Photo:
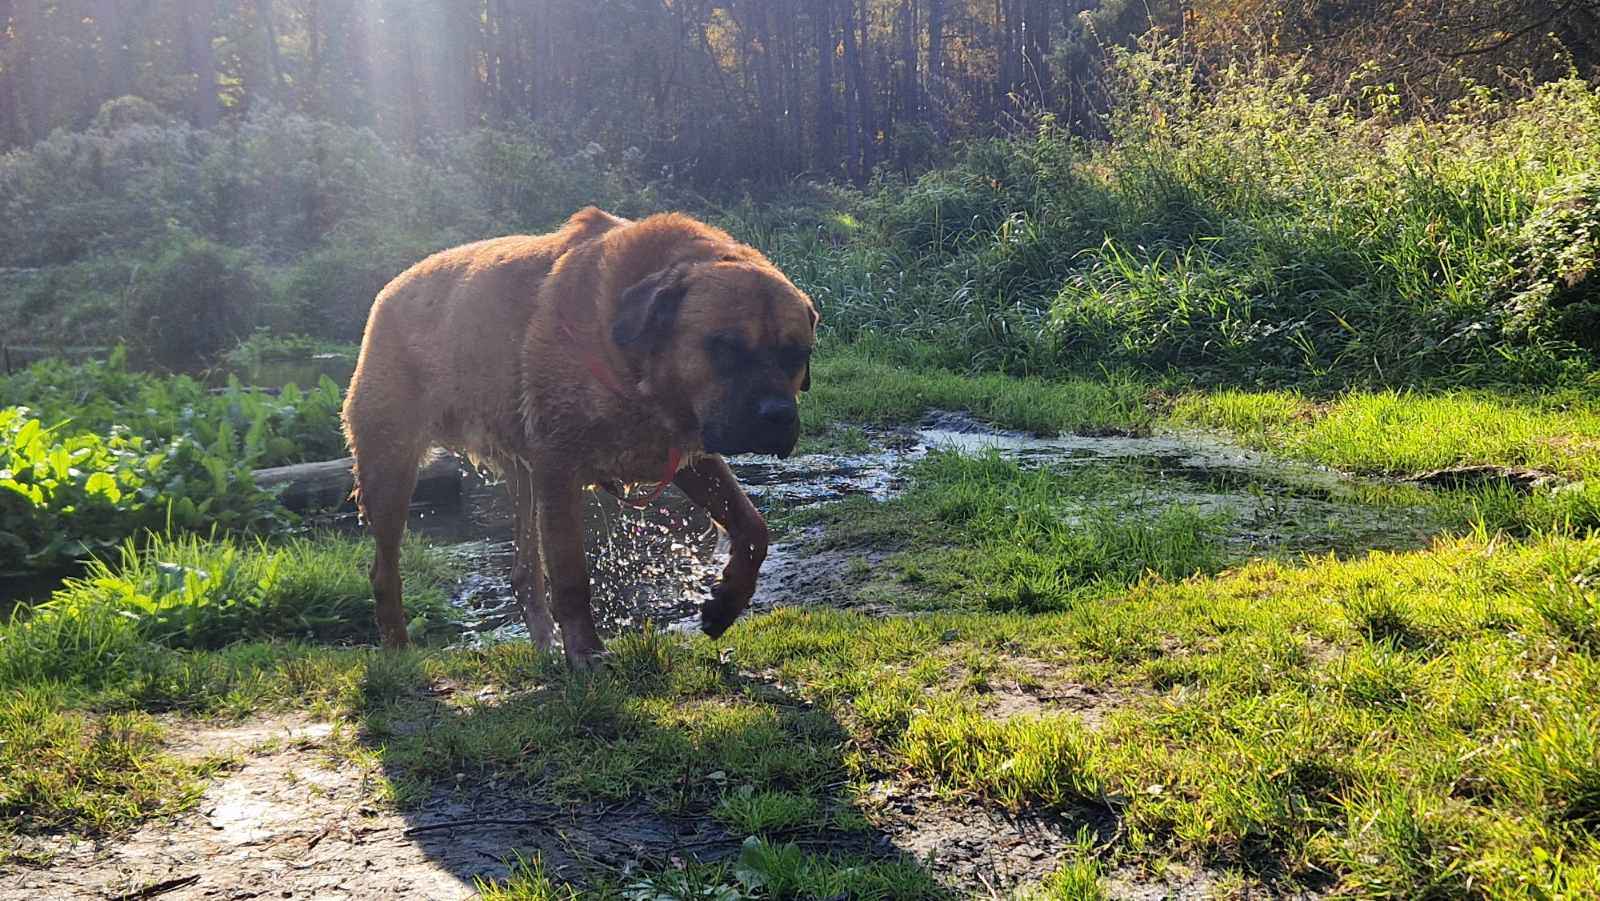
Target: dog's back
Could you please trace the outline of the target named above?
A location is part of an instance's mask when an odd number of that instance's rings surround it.
[[[628,222],[591,207],[574,214],[558,231],[540,236],[517,235],[485,240],[433,254],[399,275],[377,294],[344,407],[346,435],[359,460],[364,442],[409,445],[418,441],[457,448],[485,461],[516,437],[519,357],[529,322],[537,310],[541,283],[562,255]]]

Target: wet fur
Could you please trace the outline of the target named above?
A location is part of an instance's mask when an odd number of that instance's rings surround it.
[[[719,457],[706,453],[702,440],[708,424],[720,424],[729,390],[704,351],[708,335],[731,335],[754,349],[812,343],[817,316],[810,301],[758,252],[689,217],[667,213],[632,223],[592,207],[579,212],[551,235],[493,238],[434,254],[400,275],[378,293],[344,407],[345,432],[356,461],[356,498],[378,545],[372,573],[381,636],[389,647],[406,643],[398,571],[398,547],[420,459],[430,446],[452,447],[505,477],[518,513],[515,585],[535,641],[549,644],[552,624],[545,588],[545,573],[570,660],[580,665],[600,651],[589,614],[578,491],[593,484],[657,481],[673,447],[686,454],[675,482],[728,530],[736,550],[704,613],[707,632],[721,633],[748,601],[767,542],[766,527]],[[780,394],[801,391],[804,376],[767,367],[755,373]],[[596,364],[615,374],[622,392],[595,376]]]

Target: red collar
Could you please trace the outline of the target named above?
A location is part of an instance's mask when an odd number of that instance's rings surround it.
[[[637,397],[597,353],[585,353],[582,359],[586,370],[602,385],[621,398],[635,404],[646,405],[645,399]],[[642,500],[632,500],[619,491],[615,494],[622,503],[641,509],[655,502],[674,479],[683,458],[683,452],[677,447],[669,447],[666,465],[659,481]],[[563,323],[563,329],[568,337],[576,339],[577,335],[569,323]]]

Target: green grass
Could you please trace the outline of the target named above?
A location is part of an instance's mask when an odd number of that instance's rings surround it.
[[[876,352],[871,342],[832,348],[825,345],[813,368],[813,389],[803,397],[802,417],[810,427],[837,422],[873,425],[896,425],[912,423],[929,411],[966,411],[997,426],[1045,434],[1148,429],[1153,419],[1145,404],[1148,387],[1142,382],[1114,377],[1053,379],[1012,378],[996,374],[965,375],[928,365],[907,367],[893,355]]]
[[[581,897],[601,899],[725,899],[752,897],[786,899],[927,899],[950,896],[921,869],[909,863],[815,854],[790,843],[773,843],[751,837],[732,863],[710,864],[691,863],[667,870],[637,872],[626,878],[611,878],[587,887]],[[480,882],[477,887],[485,901],[550,901],[580,897],[579,892],[550,878],[539,859],[522,859],[511,878],[495,885]]]
[[[910,489],[885,503],[860,497],[778,518],[785,529],[814,524],[826,526],[821,548],[879,547],[898,550],[889,565],[907,595],[901,604],[1029,611],[1063,609],[1082,599],[1103,596],[1145,577],[1176,579],[1220,569],[1227,557],[1222,544],[1227,515],[1202,513],[1190,506],[1152,500],[1151,487],[1136,473],[1117,467],[1066,467],[1028,468],[994,454],[975,457],[938,450],[909,468]]]
[[[974,794],[1014,812],[1033,807],[1064,808],[1073,805],[1102,805],[1102,792],[1090,762],[1096,749],[1075,716],[1017,717],[1000,723],[973,710],[933,710],[912,718],[896,751],[912,769],[940,788]]]
[[[1600,668],[1533,600],[1591,567],[1600,554],[1596,542],[1548,539],[1523,545],[1460,539],[1425,552],[1293,565],[1263,561],[1218,578],[1145,585],[1089,611],[1024,617],[949,615],[886,622],[843,613],[795,610],[752,621],[734,633],[741,661],[811,686],[818,697],[846,698],[859,726],[882,744],[883,766],[908,765],[929,781],[1022,809],[1105,802],[1122,815],[1131,846],[1145,854],[1176,854],[1253,872],[1332,873],[1349,888],[1400,896],[1464,890],[1470,881],[1493,892],[1521,885],[1592,884],[1596,863],[1588,819],[1593,803],[1593,718],[1571,705],[1591,692]],[[960,698],[976,699],[947,670],[954,648],[970,644],[987,652],[1052,661],[1058,678],[1120,687],[1130,696],[1091,738],[1073,727],[1051,728],[1053,714],[996,723],[976,717]],[[1107,624],[1138,624],[1136,651],[1105,656]]]
[[[1061,868],[1049,876],[1038,886],[1018,894],[1024,901],[1100,901],[1107,897],[1102,881],[1105,867],[1103,861],[1097,858],[1094,837],[1090,831],[1086,829],[1080,831]]]
[[[1176,426],[1221,429],[1245,445],[1355,473],[1406,477],[1457,466],[1496,466],[1530,469],[1550,474],[1563,484],[1539,488],[1528,494],[1491,483],[1472,490],[1449,492],[1434,499],[1450,520],[1476,523],[1487,530],[1532,533],[1585,530],[1600,526],[1600,416],[1600,405],[1587,393],[1565,392],[1542,396],[1486,391],[1421,394],[1413,392],[1350,392],[1322,402],[1293,391],[1186,393],[1173,400],[1168,420]]]
[[[48,683],[96,699],[96,703],[213,710],[236,702],[235,695],[249,696],[262,671],[304,654],[289,644],[251,652],[231,646],[251,640],[345,642],[375,640],[371,594],[366,574],[371,552],[370,543],[325,534],[269,543],[193,537],[155,538],[142,548],[126,544],[115,561],[93,561],[83,575],[68,579],[49,600],[33,608],[18,608],[0,629],[0,684]],[[439,550],[414,541],[407,543],[402,564],[414,632],[418,639],[450,633],[453,619],[446,601],[461,564]],[[224,648],[223,654],[207,655],[193,652]]]
[[[164,728],[147,713],[129,712],[92,716],[81,711],[64,709],[59,695],[42,686],[10,690],[0,698],[0,832],[21,828],[31,831],[64,828],[92,832],[104,832],[183,809],[195,802],[214,764],[178,760],[163,750]],[[0,842],[0,861],[6,850]]]
[[[1174,401],[1171,418],[1178,423],[1225,429],[1249,445],[1355,472],[1404,475],[1461,465],[1495,465],[1529,467],[1577,479],[1600,475],[1600,402],[1589,396],[1570,393],[1543,396],[1480,392],[1447,392],[1427,395],[1409,392],[1351,392],[1322,402],[1291,391],[1251,392],[1188,393]]]

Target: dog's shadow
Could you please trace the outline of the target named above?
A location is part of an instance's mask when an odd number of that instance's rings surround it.
[[[556,885],[628,887],[670,896],[683,882],[739,887],[741,880],[804,879],[807,872],[902,886],[891,895],[939,895],[933,876],[870,825],[851,803],[845,760],[849,737],[835,717],[771,683],[741,673],[709,646],[646,630],[614,641],[608,668],[593,676],[570,673],[558,658],[514,642],[446,655],[409,654],[374,656],[363,685],[360,741],[374,752],[408,824],[404,837],[468,889],[480,883],[539,877]],[[786,872],[762,875],[763,860]],[[807,894],[804,883],[781,894]]]

